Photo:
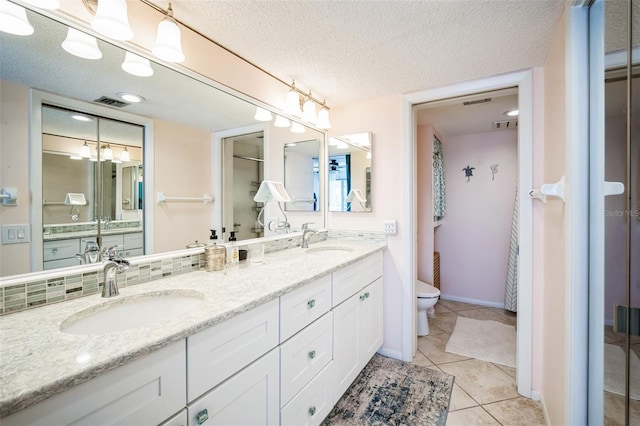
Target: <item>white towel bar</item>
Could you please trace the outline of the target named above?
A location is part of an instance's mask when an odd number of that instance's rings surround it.
[[[201,197],[194,197],[172,196],[167,196],[162,192],[157,192],[157,204],[162,204],[168,201],[172,201],[195,202],[203,202],[204,204],[208,203],[213,202],[213,197],[209,194],[205,194]]]

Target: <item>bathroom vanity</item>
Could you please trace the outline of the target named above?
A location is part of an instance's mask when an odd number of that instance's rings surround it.
[[[106,302],[97,295],[0,317],[2,363],[0,370],[2,381],[0,413],[2,425],[47,424],[113,424],[214,425],[219,424],[318,425],[382,344],[382,268],[384,243],[341,241],[338,246],[327,241],[307,249],[295,248],[267,254],[262,264],[249,263],[213,273],[198,271],[122,288],[120,297],[125,301],[156,294],[189,295],[203,299],[197,307],[154,324],[111,332],[70,334],[64,331],[65,325],[101,309]]]

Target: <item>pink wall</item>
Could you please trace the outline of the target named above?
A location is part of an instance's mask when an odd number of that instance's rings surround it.
[[[387,354],[401,358],[402,342],[402,334],[407,331],[402,329],[402,293],[408,289],[403,286],[400,270],[408,264],[402,256],[402,238],[406,236],[407,228],[402,222],[403,210],[407,204],[407,197],[411,196],[403,187],[401,170],[403,166],[402,159],[402,117],[401,96],[394,96],[333,108],[331,112],[332,127],[328,136],[336,136],[371,131],[372,135],[372,212],[329,212],[327,227],[333,229],[362,230],[382,231],[384,219],[396,219],[398,223],[398,234],[387,238],[387,249],[384,254],[384,336],[383,349]]]
[[[541,307],[543,314],[543,353],[542,368],[543,374],[542,391],[548,416],[551,424],[566,424],[566,385],[565,376],[567,355],[565,342],[567,334],[564,326],[566,313],[565,290],[565,264],[567,259],[565,255],[565,239],[564,204],[558,200],[549,200],[544,207],[543,222],[544,277],[542,283],[544,295]],[[565,173],[565,137],[566,133],[565,122],[567,117],[565,98],[566,89],[565,70],[566,19],[561,18],[544,65],[544,97],[545,101],[544,116],[544,183],[557,182]]]
[[[447,211],[444,221],[435,231],[435,251],[440,251],[441,283],[442,297],[497,306],[503,305],[512,221],[518,170],[517,161],[517,130],[505,130],[492,132],[445,137],[442,141],[445,170],[446,200]],[[476,168],[468,183],[462,170],[468,165]],[[490,165],[498,163],[498,172],[493,180]]]
[[[417,260],[417,279],[427,283],[433,284],[434,277],[433,270],[434,235],[433,220],[433,141],[435,130],[431,124],[417,127],[417,145],[416,149],[417,157],[417,198],[416,203],[417,207]]]

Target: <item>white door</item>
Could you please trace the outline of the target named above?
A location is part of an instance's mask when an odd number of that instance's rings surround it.
[[[590,8],[590,197],[589,380],[588,424],[640,424],[640,361],[640,341],[637,315],[640,314],[640,107],[640,89],[638,52],[640,43],[640,28],[634,28],[630,34],[628,24],[631,17],[637,23],[640,16],[640,2],[622,1],[606,1],[598,0]]]

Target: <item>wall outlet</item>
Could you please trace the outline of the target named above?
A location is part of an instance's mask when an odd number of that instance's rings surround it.
[[[9,244],[26,243],[30,242],[30,238],[31,234],[29,224],[19,224],[17,225],[2,225],[2,244]]]
[[[384,220],[384,233],[388,235],[396,235],[397,233],[397,221],[392,219],[388,220]]]

